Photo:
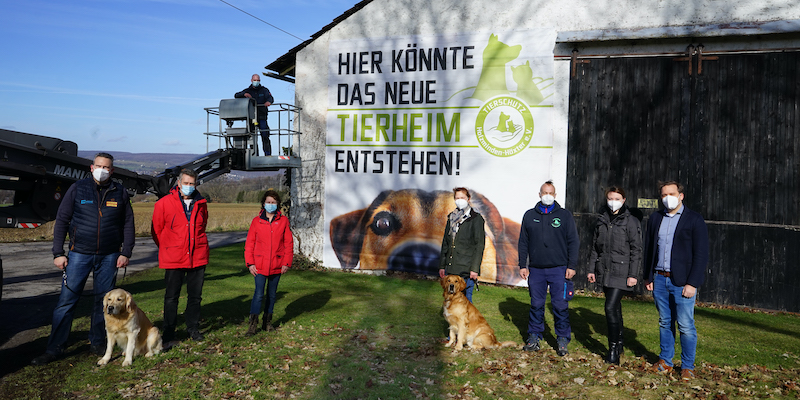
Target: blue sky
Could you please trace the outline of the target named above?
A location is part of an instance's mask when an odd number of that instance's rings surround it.
[[[251,74],[267,72],[264,67],[302,41],[241,12],[218,0],[0,0],[0,128],[60,138],[76,142],[81,150],[181,153],[204,153],[206,149],[206,115],[203,108],[217,106],[220,99],[229,97],[248,86]],[[302,0],[282,1],[225,0],[237,7],[304,40],[355,4],[357,0]],[[270,89],[277,102],[294,103],[294,84],[261,76],[262,83]],[[210,150],[218,147],[213,139]]]

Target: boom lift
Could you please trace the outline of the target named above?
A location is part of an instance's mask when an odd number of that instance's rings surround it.
[[[258,152],[256,126],[258,121],[254,99],[222,99],[218,107],[205,108],[207,115],[207,152],[210,137],[218,137],[221,147],[182,164],[171,167],[154,176],[140,174],[123,168],[115,167],[112,179],[123,184],[131,196],[151,192],[162,198],[174,186],[181,170],[185,168],[194,169],[198,174],[198,185],[234,170],[249,171],[275,171],[280,169],[301,167],[301,158],[294,156],[293,149],[299,152],[300,132],[294,130],[293,126],[300,109],[292,105],[281,103],[272,105],[273,124],[278,126],[270,130],[272,138],[277,138],[278,148],[285,154],[274,156],[260,156]],[[14,190],[14,200],[12,205],[0,208],[0,228],[35,228],[46,222],[54,220],[63,195],[72,183],[89,176],[89,167],[93,161],[78,156],[78,147],[75,142],[22,132],[0,129],[0,190]],[[218,131],[210,131],[212,118],[219,118]],[[0,258],[0,300],[2,296],[3,272]],[[243,127],[234,126],[240,122],[245,122]]]
[[[284,103],[273,104],[269,113],[273,118],[269,121],[278,127],[270,129],[273,142],[277,138],[278,148],[286,154],[271,156],[262,156],[258,153],[256,125],[257,118],[255,100],[247,98],[221,100],[219,106],[206,108],[207,118],[206,134],[208,147],[211,137],[218,137],[220,147],[185,163],[168,168],[154,176],[140,174],[126,169],[115,167],[113,179],[123,184],[131,196],[150,192],[160,197],[166,195],[175,184],[181,169],[190,167],[198,173],[197,183],[201,184],[233,170],[248,171],[275,171],[286,168],[299,168],[302,160],[293,151],[299,151],[299,132],[292,128],[300,108]],[[0,208],[0,228],[34,228],[55,218],[61,198],[72,183],[89,176],[89,167],[93,161],[78,156],[78,145],[73,142],[51,137],[0,129],[0,190],[14,190],[14,200],[12,205]],[[211,131],[213,119],[218,119],[219,130]],[[245,126],[235,126],[243,122]]]

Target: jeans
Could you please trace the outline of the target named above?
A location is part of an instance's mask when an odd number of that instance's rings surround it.
[[[468,278],[466,280],[465,279],[466,283],[465,295],[469,302],[472,303],[472,296],[476,281],[472,279]]]
[[[259,274],[256,274],[254,278],[255,282],[255,291],[251,302],[250,313],[251,315],[260,314],[261,309],[265,293],[265,287],[266,285],[267,297],[267,305],[265,308],[265,314],[272,314],[277,294],[277,289],[281,274],[275,274],[267,276]]]
[[[529,314],[528,334],[541,339],[544,328],[544,315],[546,298],[548,287],[550,292],[552,309],[554,318],[555,331],[557,338],[565,338],[570,341],[571,335],[571,329],[569,318],[568,302],[564,297],[566,266],[549,268],[529,268],[528,285],[531,298],[531,306]]]
[[[105,323],[103,313],[103,299],[105,294],[114,288],[117,270],[116,265],[119,253],[104,255],[85,254],[70,252],[67,266],[64,273],[66,278],[62,280],[61,292],[53,314],[52,329],[48,341],[46,352],[57,355],[62,353],[70,332],[74,316],[75,307],[83,292],[84,286],[91,272],[93,276],[93,282],[94,302],[91,314],[91,320],[89,334],[90,343],[97,347],[105,347],[106,340]]]
[[[164,301],[164,335],[169,340],[174,339],[174,334],[177,323],[177,316],[180,292],[184,281],[186,282],[187,296],[187,304],[184,315],[187,331],[192,332],[199,331],[200,309],[202,298],[202,289],[204,282],[205,265],[203,267],[187,269],[165,269],[165,281],[166,287]]]
[[[681,353],[681,369],[694,370],[694,365],[697,341],[697,334],[694,319],[694,308],[696,296],[687,299],[681,295],[683,287],[674,285],[670,278],[655,273],[653,284],[653,293],[655,304],[659,314],[660,346],[661,350],[659,357],[671,366],[675,351],[675,322],[680,333]]]

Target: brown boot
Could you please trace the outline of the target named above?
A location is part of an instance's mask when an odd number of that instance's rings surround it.
[[[265,314],[262,321],[262,330],[267,331],[273,331],[276,329],[275,328],[271,323],[273,315],[272,313],[268,313],[270,314]]]
[[[247,331],[245,335],[248,336],[252,336],[257,332],[258,318],[258,314],[250,314],[249,317],[249,326]]]

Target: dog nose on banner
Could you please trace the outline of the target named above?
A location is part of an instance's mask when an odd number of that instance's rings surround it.
[[[426,243],[412,243],[404,246],[394,251],[390,256],[387,263],[387,269],[392,270],[415,273],[430,275],[437,275],[439,267],[439,255],[440,249]]]

